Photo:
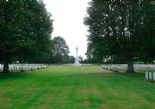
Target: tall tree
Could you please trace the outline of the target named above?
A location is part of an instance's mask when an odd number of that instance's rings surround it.
[[[154,9],[154,0],[134,0],[136,1],[130,0],[98,0],[92,0],[92,2],[90,2],[90,6],[87,11],[88,13],[87,17],[85,19],[85,24],[89,26],[89,30],[90,34],[88,37],[89,43],[91,46],[91,50],[93,54],[93,56],[101,59],[102,61],[102,58],[111,58],[111,60],[122,59],[126,62],[128,63],[128,72],[134,72],[133,61],[137,58],[141,60],[145,56],[152,57],[153,52],[150,52],[154,50],[153,49],[152,47],[154,46],[153,42],[154,36],[153,37],[154,31],[154,24],[155,26],[154,17],[155,16]]]
[[[53,29],[52,26],[52,22],[51,15],[46,11],[45,6],[42,0],[1,0],[0,3],[0,44],[1,42],[0,47],[1,61],[4,63],[3,72],[9,72],[8,64],[11,62],[14,57],[21,57],[25,58],[27,56],[30,58],[38,57],[42,58],[47,57],[50,51],[50,36]]]
[[[69,59],[69,54],[68,56],[69,52],[69,48],[66,42],[62,37],[58,36],[56,38],[55,36],[52,42],[53,46],[53,61],[56,61],[54,62],[58,64],[62,63],[66,63]]]

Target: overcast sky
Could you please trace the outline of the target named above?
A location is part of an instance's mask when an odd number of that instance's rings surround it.
[[[54,29],[53,33],[52,34],[52,38],[56,36],[60,36],[64,38],[69,47],[70,51],[70,55],[76,56],[75,55],[75,49],[77,45],[79,49],[79,55],[85,57],[85,53],[87,49],[87,39],[86,35],[88,34],[87,29],[87,28],[83,23],[83,18],[84,18],[86,14],[86,10],[88,6],[88,2],[91,0],[44,0],[44,2],[46,5],[47,11],[51,13],[52,13],[52,19],[54,19],[53,25]]]

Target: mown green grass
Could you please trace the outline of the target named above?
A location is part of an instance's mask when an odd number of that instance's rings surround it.
[[[14,73],[10,75],[0,75],[0,109],[155,109],[155,84],[149,82],[144,80],[144,74],[128,74],[114,73],[107,71],[103,70],[100,66],[84,66],[80,67],[66,66],[51,66],[47,69],[39,70],[30,72],[20,73]]]

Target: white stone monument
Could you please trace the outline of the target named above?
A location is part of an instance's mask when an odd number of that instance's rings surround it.
[[[81,66],[81,64],[79,62],[78,51],[78,47],[76,47],[76,57],[75,61],[74,66]]]

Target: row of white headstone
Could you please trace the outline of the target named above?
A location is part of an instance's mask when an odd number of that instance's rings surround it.
[[[155,72],[151,72],[147,71],[145,73],[145,79],[151,81],[151,82],[155,82]]]
[[[145,72],[145,79],[152,82],[155,82],[155,65],[151,64],[147,65],[149,64],[146,65],[144,64],[134,64],[134,67],[136,71],[141,71]],[[127,69],[127,64],[107,64],[102,66],[103,68],[104,69],[114,71],[121,72],[125,72]]]
[[[45,64],[9,64],[9,70],[12,71],[21,71],[21,72],[25,71],[29,71],[37,69],[42,69],[47,68],[47,65]],[[3,66],[1,63],[0,65],[0,70],[4,69],[3,68]]]
[[[108,70],[121,72],[125,72],[127,69],[127,65],[125,64],[105,64],[101,66],[103,67],[101,68]]]
[[[127,64],[105,64],[101,67],[104,69],[115,71],[122,72],[126,72],[127,70]],[[142,72],[149,71],[155,71],[155,65],[153,64],[134,64],[134,68],[136,72],[137,71],[141,72],[142,70]]]

